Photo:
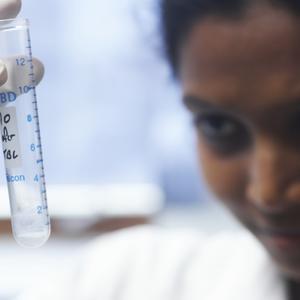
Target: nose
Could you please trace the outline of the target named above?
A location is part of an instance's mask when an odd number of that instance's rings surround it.
[[[297,202],[300,206],[300,152],[296,154],[289,150],[286,146],[268,139],[264,137],[257,140],[250,155],[249,161],[248,180],[246,189],[247,199],[262,210],[269,212],[278,212]]]

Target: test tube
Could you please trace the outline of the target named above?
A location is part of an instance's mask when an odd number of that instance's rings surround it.
[[[46,242],[50,234],[50,224],[47,203],[43,162],[35,85],[35,77],[33,63],[29,30],[29,23],[27,19],[19,18],[7,20],[0,20],[0,59],[5,63],[8,74],[7,82],[0,89],[0,123],[6,178],[10,203],[12,229],[15,240],[22,246],[35,248],[40,246]]]

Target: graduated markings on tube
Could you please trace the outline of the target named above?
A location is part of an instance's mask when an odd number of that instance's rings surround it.
[[[1,137],[3,149],[3,152],[5,163],[6,168],[16,168],[21,167],[22,163],[21,159],[21,155],[18,126],[17,122],[16,109],[15,107],[0,107],[0,115]]]

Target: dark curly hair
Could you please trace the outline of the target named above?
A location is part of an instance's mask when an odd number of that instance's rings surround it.
[[[216,15],[233,19],[242,17],[249,5],[255,1],[253,0],[161,0],[161,21],[165,53],[173,69],[175,74],[178,72],[178,58],[180,50],[185,38],[195,23],[205,17],[211,15]],[[300,0],[256,0],[257,2],[262,1],[266,1],[272,5],[283,8],[296,15],[300,15]]]

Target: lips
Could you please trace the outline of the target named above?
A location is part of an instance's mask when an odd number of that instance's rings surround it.
[[[294,237],[300,235],[300,212],[298,209],[296,210],[278,214],[268,215],[256,212],[251,214],[251,218],[247,217],[248,218],[241,218],[243,225],[256,235],[269,236],[285,236]]]
[[[287,228],[289,229],[282,228],[278,229],[268,228],[269,229],[263,228],[265,229],[256,229],[256,230],[259,234],[271,236],[279,236],[294,237],[300,237],[300,228]]]
[[[271,229],[267,228],[269,229],[260,229],[256,231],[257,235],[268,248],[276,249],[280,251],[284,250],[283,251],[291,253],[291,252],[296,253],[300,255],[300,230],[299,228],[285,229],[279,228],[281,229]]]

